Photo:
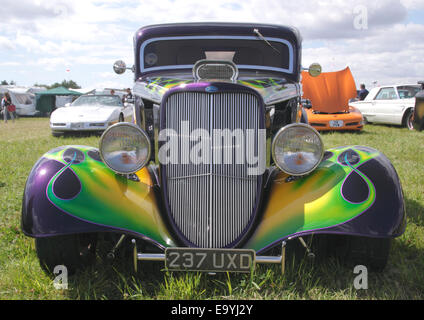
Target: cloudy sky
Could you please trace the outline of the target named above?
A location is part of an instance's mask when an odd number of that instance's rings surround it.
[[[122,59],[130,66],[133,62],[132,40],[134,32],[141,26],[158,23],[215,21],[234,22],[255,22],[290,25],[298,28],[303,36],[303,67],[318,61],[325,71],[335,71],[350,66],[358,86],[362,82],[371,87],[376,80],[379,85],[404,82],[413,83],[424,78],[424,0],[378,0],[374,1],[356,0],[351,1],[333,0],[312,1],[306,0],[287,1],[279,0],[217,0],[211,1],[187,0],[163,0],[157,1],[137,0],[112,0],[108,1],[90,0],[0,0],[0,80],[14,81],[19,85],[30,86],[35,83],[48,84],[72,79],[83,87],[132,87],[132,72],[120,76],[113,74],[112,65],[115,60]]]

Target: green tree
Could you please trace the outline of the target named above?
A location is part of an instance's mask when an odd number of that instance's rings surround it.
[[[34,83],[33,86],[36,87],[43,87],[48,88],[49,86],[44,84]]]
[[[51,89],[62,86],[68,89],[79,89],[81,88],[75,81],[71,80],[64,80],[60,83],[56,82],[48,87],[48,89]]]
[[[12,80],[9,82],[5,81],[7,80],[2,80],[0,83],[0,85],[16,85],[16,82],[13,80]]]
[[[64,80],[63,79],[62,84],[63,86],[69,89],[79,89],[82,87],[78,85],[75,81],[71,80],[68,81]]]

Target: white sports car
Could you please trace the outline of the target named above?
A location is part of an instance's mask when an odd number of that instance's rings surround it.
[[[366,122],[375,123],[379,123],[400,125],[408,127],[411,131],[413,129],[412,122],[412,117],[415,104],[415,96],[420,90],[420,85],[392,85],[390,86],[383,86],[372,88],[366,97],[363,101],[350,102],[349,105],[355,107],[361,111]]]
[[[103,131],[109,126],[118,122],[131,121],[133,113],[132,105],[128,104],[123,104],[119,96],[115,95],[83,95],[78,98],[72,103],[62,108],[59,108],[52,112],[50,119],[50,126],[52,130],[52,135],[57,136],[66,132],[87,131]]]

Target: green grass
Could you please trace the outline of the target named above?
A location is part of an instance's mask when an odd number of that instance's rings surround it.
[[[408,222],[406,232],[394,241],[388,265],[383,273],[369,273],[368,290],[355,290],[353,284],[354,277],[353,270],[332,259],[318,263],[288,256],[286,274],[282,276],[277,266],[259,266],[253,275],[239,274],[222,274],[215,276],[193,273],[168,273],[159,271],[160,265],[141,264],[142,271],[135,275],[131,272],[132,262],[128,257],[109,261],[104,256],[110,244],[106,241],[99,249],[96,265],[69,278],[69,290],[56,290],[53,285],[52,277],[45,274],[40,267],[35,251],[33,239],[24,236],[20,229],[20,214],[22,197],[25,181],[34,163],[46,151],[60,145],[74,144],[98,146],[99,136],[51,137],[47,118],[22,118],[15,122],[0,123],[0,299],[220,299],[415,299],[424,299],[424,293],[424,132],[411,132],[402,127],[367,125],[362,133],[326,133],[322,135],[326,148],[344,145],[367,145],[382,151],[392,162],[400,177],[404,191]]]

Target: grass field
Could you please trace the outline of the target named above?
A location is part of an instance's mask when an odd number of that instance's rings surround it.
[[[15,122],[0,123],[0,299],[282,299],[424,299],[424,132],[411,132],[404,128],[389,126],[367,125],[362,133],[332,133],[322,134],[326,148],[344,145],[366,145],[376,148],[388,156],[399,174],[403,187],[408,218],[408,225],[405,233],[394,241],[388,265],[383,273],[369,273],[368,290],[356,290],[353,285],[355,275],[353,271],[333,259],[315,264],[305,260],[288,259],[286,274],[282,276],[278,267],[259,266],[253,275],[224,275],[211,276],[204,274],[155,272],[150,268],[135,275],[131,272],[131,259],[107,260],[103,254],[107,248],[100,248],[95,266],[70,277],[68,290],[56,290],[53,285],[52,278],[44,273],[39,265],[32,239],[23,235],[20,229],[20,216],[22,196],[26,179],[34,163],[45,152],[57,146],[71,144],[98,146],[99,136],[66,137],[56,138],[51,136],[47,118],[22,118]]]

